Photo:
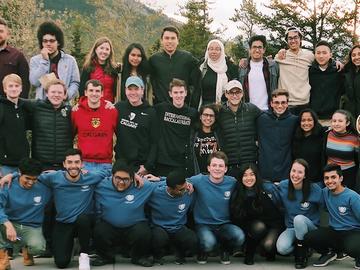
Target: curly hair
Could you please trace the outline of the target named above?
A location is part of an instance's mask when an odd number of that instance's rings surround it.
[[[56,39],[58,43],[58,50],[59,50],[63,49],[64,45],[64,34],[60,27],[54,22],[52,21],[46,21],[40,25],[37,32],[37,36],[39,47],[41,50],[43,47],[43,36],[47,34],[55,36]]]

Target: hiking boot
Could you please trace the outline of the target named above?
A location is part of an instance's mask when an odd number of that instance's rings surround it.
[[[313,266],[317,267],[321,267],[326,266],[332,261],[336,259],[337,256],[336,253],[332,252],[328,252],[330,253],[322,254],[317,261],[313,263]]]
[[[9,270],[11,268],[9,259],[7,251],[4,249],[0,249],[0,270]]]
[[[22,250],[23,261],[23,265],[26,266],[30,266],[34,265],[34,259],[32,255],[28,253],[28,248],[24,247]]]

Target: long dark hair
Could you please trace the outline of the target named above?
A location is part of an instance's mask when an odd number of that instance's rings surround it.
[[[310,113],[311,117],[312,117],[314,122],[314,126],[311,132],[312,135],[317,136],[321,135],[322,133],[323,128],[319,122],[317,114],[311,109],[310,108],[306,108],[301,111],[298,118],[298,125],[295,131],[294,138],[297,139],[301,139],[305,137],[304,131],[302,130],[301,125],[301,119],[303,114],[306,113]]]
[[[246,188],[242,182],[242,179],[246,170],[250,169],[255,175],[256,180],[254,186],[255,195],[255,199],[252,206],[254,210],[262,211],[261,199],[261,195],[263,192],[263,182],[260,176],[258,169],[256,165],[252,163],[246,163],[241,166],[239,175],[237,179],[238,180],[236,184],[231,197],[230,206],[230,211],[232,216],[236,219],[240,219],[245,216],[246,210],[244,204],[246,197]]]
[[[207,105],[202,105],[199,110],[199,117],[197,123],[195,125],[196,130],[202,130],[202,123],[200,117],[203,113],[205,109],[210,109],[214,112],[215,116],[215,121],[213,125],[211,127],[212,132],[217,126],[217,120],[218,116],[219,108],[216,104],[205,104]]]
[[[145,51],[142,45],[138,43],[131,43],[126,49],[122,59],[123,67],[122,72],[123,80],[126,80],[130,75],[132,67],[128,60],[130,52],[135,48],[139,50],[140,50],[142,59],[138,67],[137,68],[138,76],[145,80],[146,77],[149,73],[149,66]]]
[[[297,163],[303,166],[305,170],[304,177],[302,185],[302,202],[306,202],[310,194],[311,183],[310,182],[308,178],[307,178],[309,174],[309,166],[307,161],[303,159],[299,158],[300,159],[295,159],[292,164],[292,166],[296,163]],[[289,175],[288,192],[288,199],[292,201],[295,200],[295,189]]]
[[[352,60],[351,56],[353,51],[357,48],[360,49],[360,44],[356,44],[358,45],[354,45],[349,52],[347,61],[344,67],[345,72],[346,71],[348,71],[352,74],[355,74],[357,70],[356,66],[355,65],[352,61]]]

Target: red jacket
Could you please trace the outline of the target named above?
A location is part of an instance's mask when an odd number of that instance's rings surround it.
[[[113,92],[115,80],[114,76],[112,76],[108,74],[106,74],[102,66],[96,62],[94,71],[90,73],[90,75],[89,79],[94,79],[98,80],[102,83],[104,88],[103,91],[104,96],[103,94],[104,99],[109,101],[114,102],[114,94]]]
[[[113,154],[113,136],[117,125],[118,113],[116,109],[105,109],[105,101],[101,98],[101,104],[99,108],[95,110],[89,108],[86,96],[80,98],[78,110],[71,113],[74,132],[78,135],[78,147],[82,152],[84,161],[100,163],[111,163]]]

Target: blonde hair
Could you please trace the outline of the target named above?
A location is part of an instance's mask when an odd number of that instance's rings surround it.
[[[64,89],[64,93],[66,94],[67,93],[67,89],[65,84],[62,80],[58,79],[52,79],[48,81],[45,86],[45,92],[47,93],[49,89],[52,85],[62,85]]]
[[[12,82],[18,83],[18,84],[22,85],[22,81],[21,77],[16,74],[12,73],[13,74],[6,75],[3,80],[2,82],[4,90],[6,87],[7,83]]]

